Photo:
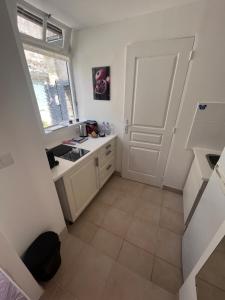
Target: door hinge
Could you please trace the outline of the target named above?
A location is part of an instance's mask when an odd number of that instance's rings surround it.
[[[176,135],[177,128],[175,126],[172,131],[174,135],[175,133]]]
[[[193,60],[195,52],[194,50],[191,50],[189,56],[189,61]]]

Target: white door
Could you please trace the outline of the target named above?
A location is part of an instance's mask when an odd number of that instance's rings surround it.
[[[194,37],[182,38],[166,40],[138,42],[127,47],[126,76],[125,101],[125,126],[123,160],[123,177],[154,185],[161,186],[163,181],[163,177],[176,122],[189,63],[190,57],[194,42]]]

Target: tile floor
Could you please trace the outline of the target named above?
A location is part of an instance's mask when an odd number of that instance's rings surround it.
[[[47,285],[42,300],[50,299],[79,300],[174,300],[182,283],[181,260],[181,237],[184,229],[182,197],[177,194],[135,182],[123,179],[117,176],[113,176],[84,212],[74,224],[68,227],[69,233],[63,242],[61,251],[62,257],[62,265],[54,278]]]
[[[224,300],[225,298],[225,243],[225,239],[224,237],[217,247],[208,259],[202,268],[197,275],[196,280],[197,292],[198,300],[211,300],[209,299],[218,300]]]

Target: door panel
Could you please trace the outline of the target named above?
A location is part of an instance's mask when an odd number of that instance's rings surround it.
[[[161,144],[162,136],[163,135],[155,134],[147,134],[139,132],[132,132],[131,135],[131,141],[135,142],[139,142],[151,144]]]
[[[132,119],[132,124],[142,126],[158,127],[163,128],[165,124],[168,106],[170,98],[171,84],[173,82],[174,72],[176,64],[176,57],[172,56],[162,57],[137,58],[136,61],[135,71],[136,73],[134,87],[135,94],[134,95],[134,107]],[[153,106],[152,99],[154,99],[154,104]],[[145,84],[147,80],[149,84]],[[160,88],[158,87],[160,82]],[[143,111],[143,107],[145,108]]]
[[[126,122],[124,138],[124,151],[122,172],[124,177],[150,184],[161,186],[173,135],[173,130],[175,126],[189,63],[189,58],[194,42],[194,38],[189,38],[140,42],[127,47],[126,85],[125,96],[125,118]]]
[[[129,170],[139,173],[143,173],[149,175],[155,174],[154,173],[157,165],[158,155],[159,157],[159,151],[155,150],[148,149],[135,147],[131,147],[130,149],[129,162]]]

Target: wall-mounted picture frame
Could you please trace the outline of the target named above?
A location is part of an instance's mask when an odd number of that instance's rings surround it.
[[[110,99],[111,78],[110,77],[110,66],[104,66],[102,67],[96,67],[92,68],[92,72],[93,88],[93,96],[94,100],[104,100],[109,101]]]

